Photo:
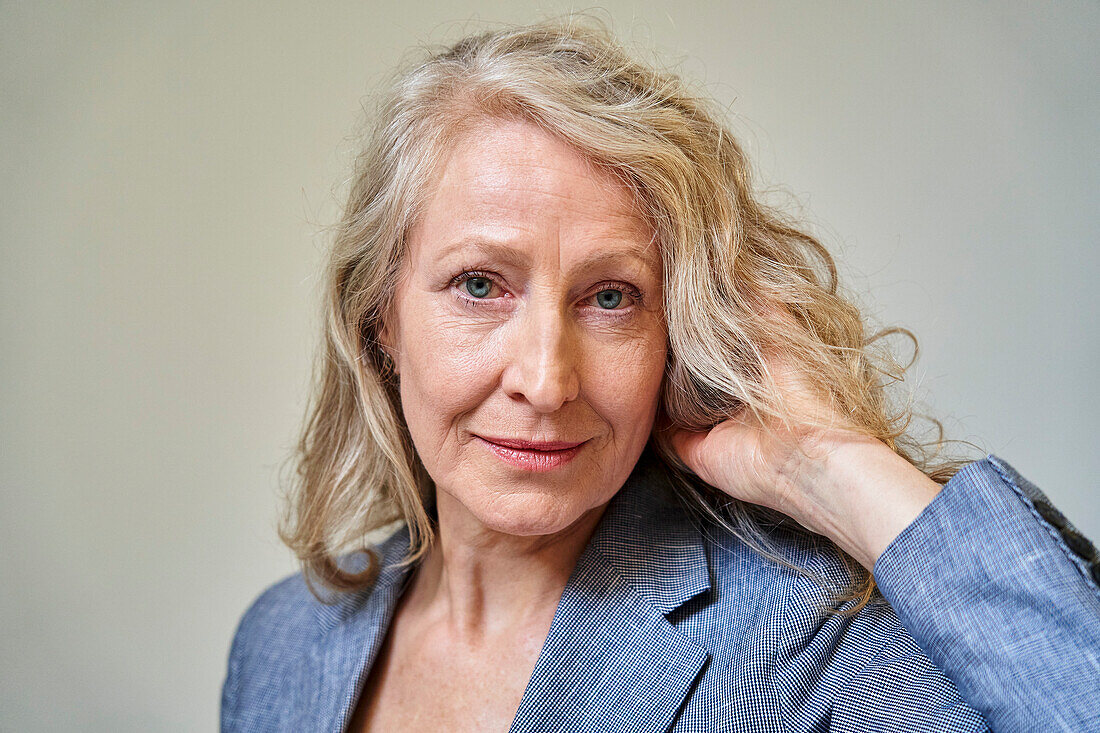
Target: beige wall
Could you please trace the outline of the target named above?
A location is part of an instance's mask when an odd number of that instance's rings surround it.
[[[168,731],[213,729],[230,635],[242,610],[262,588],[294,567],[275,537],[278,473],[300,419],[315,338],[321,225],[333,220],[361,98],[414,43],[452,39],[481,21],[530,20],[567,2],[433,3],[7,3],[0,7],[0,158],[3,174],[0,214],[0,497],[0,730]],[[1100,168],[1097,153],[1099,4],[1069,0],[1033,9],[1026,3],[610,3],[606,14],[622,34],[672,55],[738,115],[736,127],[769,182],[786,186],[845,264],[845,276],[883,322],[907,325],[921,337],[923,354],[916,372],[925,399],[951,432],[1003,457],[1043,488],[1091,537],[1100,538],[1098,421]]]

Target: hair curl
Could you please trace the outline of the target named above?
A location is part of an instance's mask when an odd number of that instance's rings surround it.
[[[341,221],[337,224],[326,279],[326,332],[315,387],[296,453],[296,476],[279,536],[299,557],[307,580],[337,591],[362,590],[374,581],[379,559],[363,544],[365,535],[401,519],[410,527],[409,563],[421,558],[433,541],[432,484],[403,421],[397,385],[380,352],[378,336],[391,307],[409,232],[429,193],[431,179],[452,142],[475,123],[504,118],[527,120],[565,141],[629,187],[657,235],[662,255],[669,348],[660,409],[669,423],[692,429],[706,429],[744,409],[782,421],[790,415],[762,357],[775,352],[812,379],[812,387],[867,435],[881,440],[938,483],[945,483],[967,460],[944,458],[932,463],[946,442],[938,419],[938,439],[923,444],[909,434],[912,399],[892,406],[885,387],[902,379],[905,368],[875,342],[894,332],[916,340],[907,329],[889,328],[868,336],[859,308],[839,291],[835,261],[820,242],[753,192],[749,161],[706,95],[694,94],[679,76],[636,62],[598,21],[571,15],[564,20],[486,31],[429,54],[398,75],[367,131]],[[650,439],[689,509],[726,527],[762,555],[826,583],[825,577],[784,557],[775,538],[779,525],[809,534],[775,512],[732,499],[688,472],[659,431]],[[871,601],[877,589],[872,574],[830,542],[849,570],[847,585],[834,589],[829,603],[851,614]],[[340,566],[340,554],[366,548],[371,563],[359,572]]]

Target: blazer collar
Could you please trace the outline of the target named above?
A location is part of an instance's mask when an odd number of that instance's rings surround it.
[[[675,497],[662,463],[647,449],[621,490],[612,499],[567,582],[546,639],[510,730],[514,733],[555,728],[615,730],[667,729],[710,655],[676,629],[666,617],[690,599],[711,589],[711,573],[701,532]],[[343,730],[365,674],[375,660],[412,567],[398,565],[408,546],[408,530],[404,526],[378,547],[383,566],[372,590],[344,596],[334,606],[317,606],[322,633],[313,657],[315,666],[310,676],[317,686],[306,701],[318,715],[309,717],[318,730]]]
[[[612,500],[578,563],[578,568],[606,565],[616,570],[624,581],[632,585],[643,598],[663,614],[667,615],[695,596],[711,588],[711,576],[701,529],[691,518],[676,496],[664,464],[647,449],[620,492]]]

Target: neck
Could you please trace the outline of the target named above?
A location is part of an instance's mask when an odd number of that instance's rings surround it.
[[[408,608],[437,627],[444,623],[451,637],[474,643],[525,626],[548,627],[566,584],[580,555],[594,531],[607,505],[595,507],[562,531],[549,535],[519,536],[495,531],[482,525],[464,506],[442,491],[437,498],[438,523],[435,542],[418,568],[406,600]]]

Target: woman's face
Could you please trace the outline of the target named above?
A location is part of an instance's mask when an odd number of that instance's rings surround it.
[[[381,335],[395,359],[404,414],[417,450],[437,489],[439,502],[468,513],[486,528],[515,535],[544,535],[564,531],[590,511],[604,505],[625,482],[645,446],[655,419],[666,356],[666,333],[662,312],[662,266],[653,233],[638,217],[627,189],[606,172],[597,170],[571,148],[526,122],[491,122],[462,138],[444,162],[422,217],[410,233],[408,257],[395,297],[393,321]],[[535,451],[500,446],[501,441],[556,443]]]

